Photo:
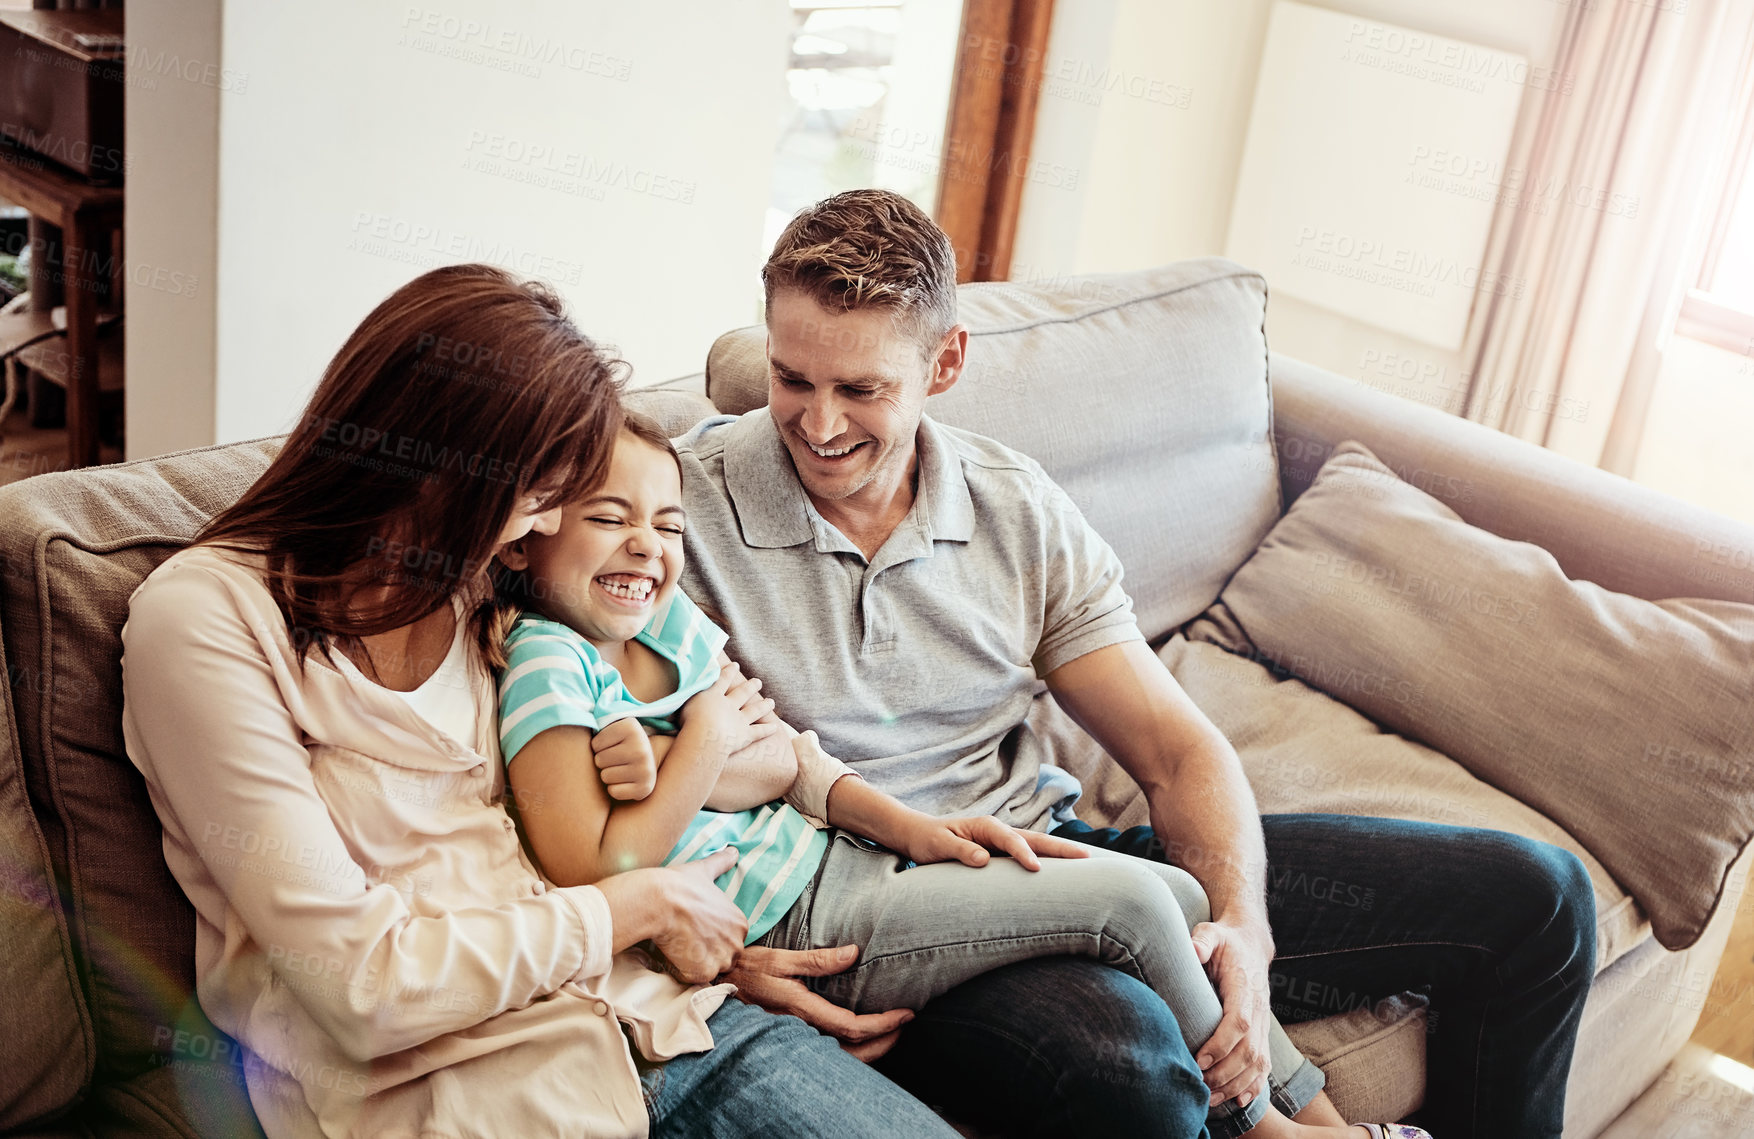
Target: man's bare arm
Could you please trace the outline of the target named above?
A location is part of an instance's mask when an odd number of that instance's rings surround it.
[[[1213,1037],[1196,1054],[1215,1093],[1255,1095],[1267,1068],[1268,968],[1274,950],[1265,910],[1266,856],[1256,803],[1233,748],[1143,642],[1133,641],[1100,649],[1071,661],[1044,678],[1057,701],[1139,783],[1147,798],[1152,826],[1170,861],[1189,871],[1203,885],[1211,904],[1213,922],[1195,929],[1196,946],[1218,983],[1226,1013]]]

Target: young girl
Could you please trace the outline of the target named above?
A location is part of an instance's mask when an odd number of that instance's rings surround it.
[[[845,973],[811,980],[816,992],[856,1012],[916,1007],[975,975],[1024,958],[1082,954],[1128,970],[1164,997],[1196,1050],[1218,1024],[1222,1009],[1195,953],[1188,931],[1210,916],[1201,886],[1180,868],[1117,856],[982,817],[938,819],[907,808],[822,752],[813,736],[781,725],[721,651],[728,638],[678,589],[684,558],[681,474],[674,450],[655,423],[629,414],[615,444],[606,480],[584,501],[567,505],[557,533],[530,535],[501,551],[500,597],[508,626],[500,688],[500,745],[534,853],[557,884],[587,883],[635,867],[686,862],[730,845],[739,861],[716,881],[748,918],[746,943],[793,949],[858,944],[862,959]],[[740,811],[718,781],[724,760],[765,724],[792,739],[798,774],[784,801]],[[1360,1128],[1305,1126],[1284,1117],[1263,1098],[1213,1108],[1215,1134],[1357,1137]],[[1272,1082],[1282,1086],[1306,1062],[1274,1024]],[[1370,1135],[1423,1136],[1417,1128],[1359,1125]]]

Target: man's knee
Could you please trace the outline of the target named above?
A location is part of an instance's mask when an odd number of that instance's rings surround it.
[[[929,1102],[946,1104],[957,1117],[1019,1135],[1056,1135],[1106,1132],[1173,1139],[1194,1139],[1205,1125],[1207,1095],[1200,1073],[1182,1038],[1174,1015],[1154,992],[1128,974],[1084,959],[1050,958],[1017,963],[975,979],[928,1004],[904,1035],[902,1045],[883,1070]],[[979,1102],[966,1102],[963,1095],[970,1085],[986,1091]]]
[[[1070,1118],[1079,1122],[1081,1132],[1194,1138],[1206,1125],[1208,1092],[1174,1016],[1157,995],[1131,977],[1109,968],[1087,976],[1076,992],[1077,1007],[1083,1010],[1076,1033],[1062,1042],[1068,1048],[1056,1064],[1060,1094]]]
[[[1568,958],[1563,970],[1586,982],[1594,974],[1597,918],[1593,885],[1581,860],[1571,852],[1549,843],[1494,831],[1499,878],[1505,885],[1507,898],[1523,909],[1528,935]]]

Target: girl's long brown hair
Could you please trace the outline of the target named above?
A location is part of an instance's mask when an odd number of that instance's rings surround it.
[[[337,353],[276,460],[236,503],[210,520],[196,541],[265,557],[267,585],[284,615],[301,663],[314,648],[328,660],[332,647],[417,622],[464,591],[476,602],[499,535],[519,505],[533,499],[540,509],[583,496],[604,477],[621,418],[618,390],[626,365],[603,352],[572,324],[553,291],[489,265],[467,264],[432,270],[397,290],[370,313]],[[486,644],[492,614],[486,606],[472,611],[476,636]]]

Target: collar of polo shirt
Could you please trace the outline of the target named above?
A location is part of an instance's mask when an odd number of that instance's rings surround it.
[[[753,548],[784,548],[818,540],[817,524],[828,527],[811,503],[768,410],[763,408],[744,416],[727,438],[724,453],[726,487],[736,509],[744,541]],[[970,541],[974,530],[974,508],[960,462],[945,428],[923,415],[915,439],[919,476],[915,500],[901,526],[918,525],[928,540]]]

